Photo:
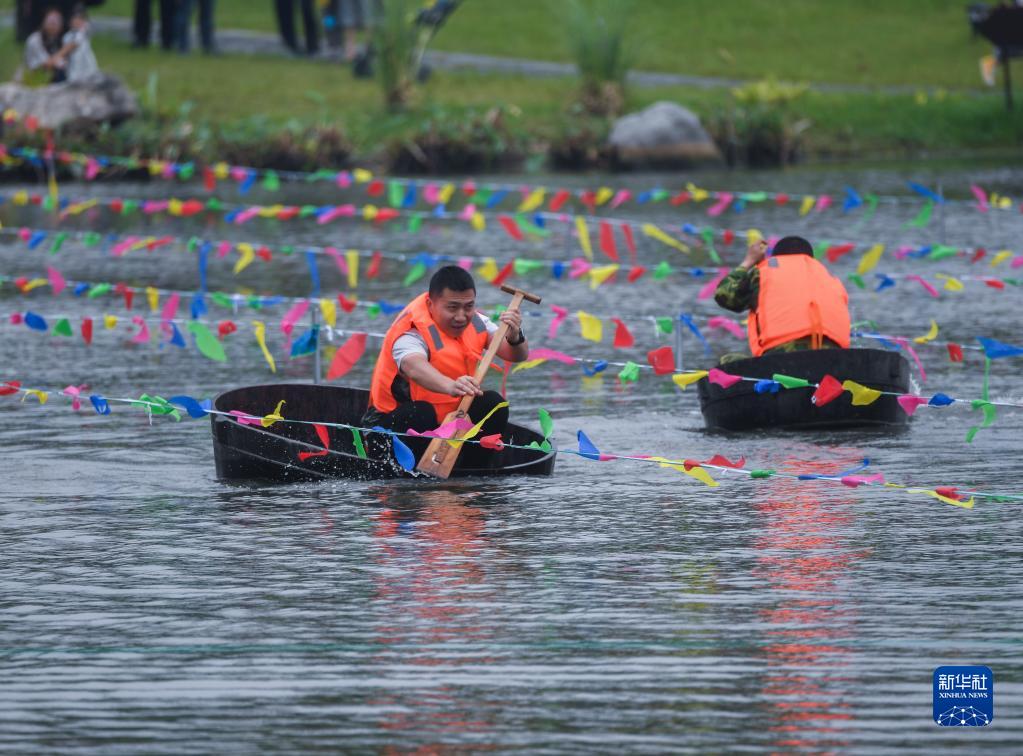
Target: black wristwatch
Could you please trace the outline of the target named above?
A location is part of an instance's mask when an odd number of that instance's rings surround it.
[[[516,346],[520,345],[525,342],[526,338],[523,330],[520,328],[519,338],[514,341],[506,338],[507,342],[510,346]]]

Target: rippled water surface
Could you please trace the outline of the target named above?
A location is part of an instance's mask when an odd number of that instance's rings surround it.
[[[119,404],[104,418],[53,395],[46,405],[0,397],[0,535],[0,748],[10,752],[186,753],[324,750],[606,752],[1019,752],[1023,731],[1020,646],[1023,570],[1019,503],[981,500],[968,511],[896,490],[722,475],[717,489],[654,465],[560,457],[553,478],[229,486],[216,481],[208,422],[154,417]],[[612,369],[588,379],[577,368],[547,364],[509,379],[513,417],[535,428],[537,407],[550,409],[560,445],[572,449],[580,427],[602,450],[700,459],[745,456],[748,467],[828,474],[866,458],[892,482],[1023,493],[1021,411],[1007,409],[969,445],[963,439],[979,415],[963,405],[921,412],[904,434],[865,433],[713,435],[704,432],[695,395],[649,374],[623,388]],[[211,395],[240,385],[311,378],[312,358],[288,360],[278,324],[284,309],[210,313],[240,326],[226,341],[227,364],[211,363],[194,349],[133,343],[129,315],[147,310],[141,291],[130,314],[119,298],[53,297],[45,286],[24,297],[8,282],[0,286],[0,378],[55,392],[72,383],[109,397]],[[645,363],[646,351],[671,340],[656,333],[651,316],[719,314],[696,294],[707,279],[686,275],[590,288],[537,273],[514,279],[546,298],[525,323],[532,342],[584,357]],[[118,218],[94,209],[60,228],[291,244],[482,256],[569,259],[579,248],[557,228],[548,240],[515,243],[493,225],[484,233],[428,222],[417,235],[350,222],[253,221],[237,228],[214,219]],[[920,390],[976,399],[982,391],[982,360],[972,351],[961,365],[948,362],[944,339],[971,345],[979,335],[1021,344],[1019,288],[997,291],[975,282],[935,299],[909,281],[879,293],[852,289],[853,315],[892,335],[919,336],[937,319],[942,346],[918,347],[927,374]],[[956,203],[922,231],[906,227],[919,204],[885,204],[865,223],[835,210],[801,219],[796,209],[757,205],[714,221],[720,226],[889,245],[935,242],[1021,251],[1019,213],[982,214]],[[71,238],[53,255],[0,235],[2,276],[45,276],[49,264],[69,279],[195,290],[196,255],[177,248],[115,256]],[[918,167],[695,176],[704,186],[840,194],[845,185],[892,195],[911,177],[965,197],[971,181],[1018,198],[1023,194],[1023,170]],[[995,722],[983,730],[947,731],[931,721],[931,674],[942,664],[987,664],[996,673]],[[278,256],[233,276],[235,256],[210,262],[210,288],[302,296],[309,292],[305,258]],[[638,343],[628,351],[582,340],[571,320],[548,342],[549,303],[627,321]],[[93,346],[10,324],[8,315],[29,309],[50,318],[96,318]],[[934,263],[887,260],[878,269],[891,274],[1014,275],[957,259]],[[360,284],[361,299],[403,302],[418,290],[401,285],[407,266],[387,262],[380,280]],[[699,210],[662,204],[644,209],[623,206],[616,215],[674,225],[708,222]],[[68,196],[168,196],[168,184],[65,185]],[[991,397],[1022,402],[1018,358],[993,363]],[[4,226],[53,227],[40,210],[0,205]],[[271,375],[250,333],[253,318],[265,320],[280,371]],[[340,316],[339,328],[381,333],[387,322],[360,309]],[[344,202],[336,189],[290,188],[289,202]],[[606,178],[616,186],[679,185],[687,176]],[[685,337],[686,367],[711,366],[695,337]],[[640,262],[651,268],[667,256],[655,242],[640,238]],[[345,289],[330,260],[320,266],[325,296]],[[742,348],[732,336],[704,329],[715,354]],[[343,382],[365,387],[373,364],[369,354]],[[504,294],[481,287],[483,309],[502,303]],[[853,271],[859,252],[837,264],[842,275]],[[112,331],[102,327],[104,313],[122,318]]]

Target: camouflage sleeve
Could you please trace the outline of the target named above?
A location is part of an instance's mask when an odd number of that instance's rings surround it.
[[[759,289],[759,270],[755,267],[748,269],[737,267],[730,272],[719,284],[715,291],[715,300],[719,306],[734,312],[743,312],[754,308],[758,297]]]

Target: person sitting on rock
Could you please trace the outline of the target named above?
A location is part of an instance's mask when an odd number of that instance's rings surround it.
[[[39,29],[31,34],[26,41],[24,56],[24,72],[20,71],[16,78],[31,86],[36,86],[64,82],[67,77],[67,59],[62,54],[62,35],[64,31],[64,17],[58,10],[50,10],[45,16]]]
[[[812,245],[803,237],[789,236],[777,242],[770,257],[766,256],[768,245],[763,239],[750,244],[743,262],[723,279],[715,291],[715,300],[719,306],[734,312],[750,311],[748,321],[748,340],[752,356],[757,357],[770,353],[820,349],[850,348],[850,320],[847,291],[841,281],[832,275],[822,263],[815,259]],[[721,362],[745,359],[747,355],[726,355]]]

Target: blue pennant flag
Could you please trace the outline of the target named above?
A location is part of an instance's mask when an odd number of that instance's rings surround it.
[[[306,259],[309,270],[311,281],[311,296],[315,297],[319,297],[320,291],[320,279],[317,262],[317,257],[313,250],[306,251]]]
[[[582,430],[578,430],[577,435],[580,456],[593,460],[599,461],[600,455],[599,451]]]
[[[863,201],[861,197],[854,188],[847,186],[845,189],[846,197],[842,207],[843,212],[847,213],[854,209],[863,205]]]
[[[679,317],[680,322],[684,323],[688,328],[698,339],[703,344],[705,355],[709,356],[711,352],[710,345],[689,315],[680,312]]]
[[[606,370],[608,366],[608,362],[604,360],[599,360],[590,367],[586,367],[585,363],[582,367],[584,373],[588,376],[592,377]]]
[[[299,336],[292,345],[290,356],[293,358],[314,353],[318,347],[318,341],[319,325],[313,325]]]
[[[977,339],[981,344],[988,359],[995,359],[1007,357],[1023,355],[1023,348],[1002,342],[994,339],[983,337]]]
[[[172,396],[168,400],[169,403],[178,405],[185,409],[188,415],[195,419],[204,417],[207,413],[205,405],[210,400],[205,400],[201,403],[192,397],[186,395]]]
[[[918,183],[910,181],[908,185],[911,190],[939,204],[944,203],[944,198],[940,195],[928,188]]]
[[[416,461],[413,452],[396,436],[392,436],[393,452],[396,460],[403,469],[410,471],[414,469]]]

